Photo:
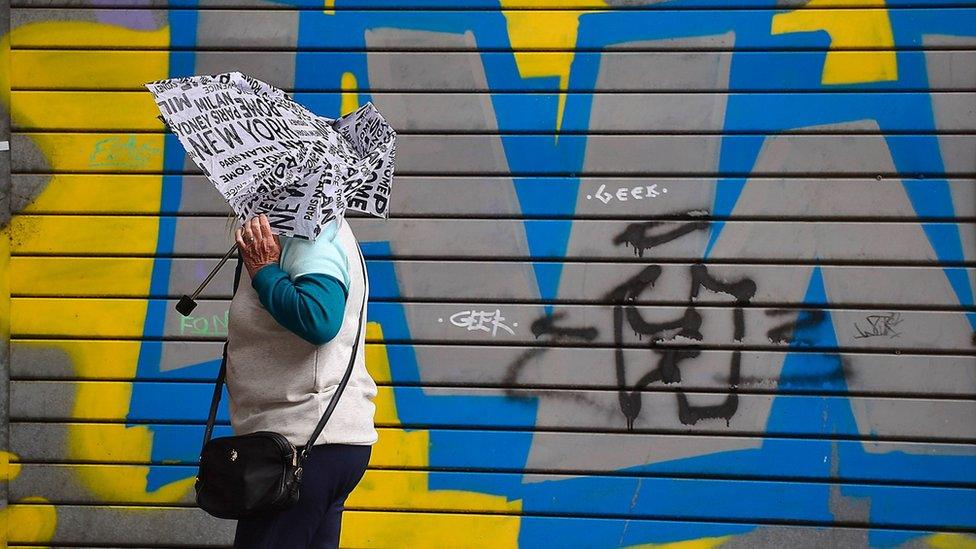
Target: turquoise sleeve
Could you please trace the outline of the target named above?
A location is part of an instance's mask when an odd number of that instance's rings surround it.
[[[333,276],[321,273],[310,273],[299,276],[292,281],[287,272],[276,264],[268,264],[261,268],[252,279],[252,285],[257,292],[261,303],[277,322],[297,335],[313,344],[320,345],[332,340],[338,333],[343,321],[347,294],[346,287]]]
[[[321,234],[314,240],[305,240],[300,238],[284,236],[279,237],[281,245],[281,250],[279,262],[280,267],[294,280],[305,274],[314,273],[330,275],[340,282],[347,291],[350,283],[349,268],[349,262],[345,252],[336,240],[339,220],[333,220],[324,226]]]

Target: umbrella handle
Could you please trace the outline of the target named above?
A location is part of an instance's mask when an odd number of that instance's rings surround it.
[[[223,256],[219,262],[193,293],[189,296],[183,295],[175,306],[176,310],[184,316],[188,316],[193,310],[197,304],[195,300],[196,298],[226,262],[238,247],[236,242]]]

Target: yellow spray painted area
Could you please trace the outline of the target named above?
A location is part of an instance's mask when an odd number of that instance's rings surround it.
[[[45,158],[52,171],[70,171],[83,164],[95,171],[111,171],[113,163],[123,163],[158,172],[162,167],[162,139],[158,136],[113,136],[111,141],[92,142],[85,149],[60,147],[57,134],[31,133],[31,143]],[[142,42],[166,47],[169,37],[168,27],[150,31],[136,31],[99,23],[70,21],[53,21],[26,25],[16,28],[8,39],[19,46],[45,46],[56,36],[60,44],[82,43],[94,35],[108,47]],[[128,428],[119,423],[94,431],[67,427],[66,455],[68,459],[96,462],[115,453],[126,453],[148,462],[152,440],[146,427]],[[189,482],[174,483],[152,492],[146,490],[146,467],[132,467],[120,474],[107,474],[96,467],[78,468],[78,482],[97,498],[136,496],[154,501],[176,501],[190,486]],[[78,377],[105,375],[106,364],[118,375],[130,378],[135,376],[139,347],[137,343],[93,347],[42,341],[16,342],[16,345],[56,347],[68,357]],[[58,228],[56,224],[46,225],[54,231],[47,232],[43,223],[24,226],[18,216],[7,229],[15,246],[44,246],[44,242],[67,239],[78,253],[89,253],[119,239],[119,233],[111,231],[85,231],[84,224]],[[38,505],[43,498],[23,498],[16,503],[36,503],[13,507],[5,512],[19,515],[6,517],[11,525],[10,539],[43,543],[53,536],[57,519],[54,506]],[[117,383],[107,387],[79,384],[73,403],[73,415],[79,416],[96,411],[100,415],[124,420],[128,410],[132,384]],[[39,101],[10,102],[10,97],[3,97],[15,127],[42,128],[47,124],[48,107]],[[112,67],[94,65],[85,69],[94,72],[134,73],[149,79],[166,78],[168,69],[166,56],[155,56],[156,66],[147,66],[143,58],[133,57],[131,66],[118,65],[119,58],[101,57],[115,62]],[[146,303],[143,299],[102,318],[112,326],[88,326],[88,335],[97,336],[116,327],[141,326],[145,320]],[[35,204],[54,208],[79,200],[78,189],[70,185],[59,185],[54,177],[35,199]],[[160,203],[161,177],[157,176],[148,184],[127,188],[118,195],[141,204]],[[25,67],[31,71],[50,71],[45,81],[56,82],[65,63],[57,63],[58,52],[46,52],[50,64]],[[74,117],[73,123],[83,126],[87,105],[76,105],[74,109],[65,109],[63,116]],[[154,228],[144,227],[136,237],[154,245],[157,235]],[[135,284],[148,296],[149,274],[143,271],[141,279],[129,280],[126,284]],[[112,275],[98,280],[88,280],[87,284],[109,288],[118,282]],[[18,270],[10,274],[12,279],[22,286],[29,274]],[[128,113],[133,116],[149,115],[148,110],[143,113]]]
[[[773,16],[771,33],[775,35],[791,33],[824,31],[830,36],[830,49],[827,53],[821,79],[823,84],[853,84],[897,80],[898,75],[896,54],[894,50],[894,40],[888,11],[883,0],[865,0],[865,5],[870,5],[875,9],[814,9],[847,6],[847,0],[811,0],[803,8]],[[866,49],[875,51],[847,51],[842,55],[838,55],[839,50]]]
[[[15,91],[11,93],[13,102],[26,112],[45,112],[43,127],[65,131],[90,131],[97,130],[114,131],[121,128],[137,131],[161,131],[164,127],[161,121],[152,114],[157,109],[148,91],[130,92],[126,91]],[[16,129],[23,127],[18,124]]]
[[[57,513],[55,507],[47,502],[44,498],[32,496],[18,500],[17,504],[28,504],[0,509],[0,540],[10,539],[24,542],[39,543],[44,543],[52,539],[57,525]]]
[[[954,533],[936,533],[924,539],[928,546],[938,549],[976,549],[976,537],[970,534]]]
[[[367,476],[359,484],[347,501],[346,507],[442,508],[465,509],[474,512],[512,513],[508,514],[467,514],[453,517],[450,528],[417,528],[414,515],[391,513],[384,518],[382,531],[370,528],[343,528],[342,533],[342,546],[459,547],[478,546],[483,540],[491,540],[491,547],[517,547],[520,518],[517,514],[521,509],[521,501],[508,501],[505,497],[455,490],[428,490],[426,474],[415,475],[383,476],[381,485]],[[395,462],[414,467],[428,466],[429,444],[429,432],[425,430],[408,431],[396,429],[383,429],[379,442],[374,446],[371,462]],[[366,351],[366,365],[373,379],[390,379],[389,359],[384,345],[370,345]],[[375,400],[378,417],[399,420],[393,391],[380,391]],[[382,338],[382,329],[379,323],[369,322],[367,328],[367,338]]]
[[[44,21],[18,26],[11,34],[10,44],[15,48],[86,47],[103,49],[124,48],[168,48],[170,41],[170,29],[168,25],[152,30],[135,30],[114,25],[85,21]],[[135,71],[141,74],[152,72],[159,74],[160,65],[154,67],[116,67],[117,72]],[[168,63],[165,59],[160,62],[163,70],[168,70]],[[158,79],[167,77],[167,73],[163,73]]]
[[[547,10],[543,8],[558,8],[569,5],[580,8],[607,8],[605,0],[575,0],[571,2],[564,0],[499,0],[502,8],[514,6],[539,9],[506,10],[502,12],[506,20],[509,38],[519,73],[522,78],[545,77],[558,77],[559,94],[555,128],[557,141],[564,112],[571,66],[574,59],[580,16],[589,13],[600,13],[597,9],[580,10],[558,9]],[[562,51],[556,52],[521,51],[530,45],[534,47]]]
[[[0,546],[5,547],[6,540],[15,539],[27,541],[46,542],[52,538],[57,522],[57,514],[53,505],[49,505],[44,498],[36,497],[28,497],[17,502],[32,504],[13,507],[8,506],[0,510]],[[20,472],[20,465],[10,461],[17,456],[5,451],[0,451],[0,469],[3,481],[8,483],[16,478]]]
[[[339,115],[344,115],[355,111],[359,108],[358,89],[358,82],[354,73],[347,71],[342,74],[340,85],[341,94]]]
[[[48,182],[48,186],[62,189],[59,193],[41,193],[19,211],[24,214],[66,212],[104,214],[108,213],[139,214],[158,214],[160,204],[160,190],[157,176],[116,174],[106,175],[82,174],[52,174]]]
[[[38,49],[34,50],[17,50],[12,53],[10,61],[11,87],[46,90],[70,88],[91,90],[104,89],[136,88],[158,77],[158,66],[167,63],[169,51],[91,50],[74,50]],[[125,66],[127,71],[118,71],[118,66]]]
[[[719,537],[713,537],[660,544],[645,544],[630,546],[626,549],[714,549],[719,547],[733,538],[733,536],[723,536]]]

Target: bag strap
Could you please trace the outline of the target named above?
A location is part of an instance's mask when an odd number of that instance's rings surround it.
[[[352,372],[362,332],[362,323],[366,301],[366,291],[367,275],[364,258],[361,250],[357,244],[356,246],[361,263],[364,286],[363,297],[359,312],[359,326],[353,346],[348,365],[336,391],[308,441],[298,456],[297,464],[300,469],[314,442],[324,428],[326,423],[332,414],[344,389],[347,384]],[[227,344],[225,340],[219,373],[215,381],[215,386],[204,436],[203,443],[204,447],[211,438],[226,373]],[[236,268],[233,288],[235,295],[241,276],[243,261],[239,254]]]
[[[211,438],[219,403],[221,398],[221,394],[226,372],[227,346],[227,341],[225,340],[223,347],[222,357],[219,372],[215,381],[215,385],[204,435],[201,451],[201,457],[203,452],[203,448]],[[241,276],[243,260],[239,251],[237,261],[234,278],[232,299],[237,290]]]
[[[352,372],[361,336],[364,331],[363,320],[367,293],[366,286],[368,282],[364,258],[361,250],[357,242],[356,247],[361,261],[363,284],[363,297],[359,312],[358,327],[347,367],[335,393],[330,400],[329,405],[310,436],[309,440],[302,449],[298,457],[297,464],[300,469],[309,452],[310,452],[314,442],[322,431],[333,412],[343,391],[347,384]]]

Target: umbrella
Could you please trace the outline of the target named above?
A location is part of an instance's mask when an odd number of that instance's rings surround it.
[[[161,113],[159,118],[178,138],[187,154],[215,186],[242,222],[258,214],[266,213],[273,233],[280,235],[314,240],[326,224],[344,215],[348,209],[387,219],[394,167],[396,134],[370,101],[352,112],[335,119],[319,116],[297,103],[283,90],[237,71],[218,74],[173,78],[145,83]],[[195,306],[194,300],[236,249],[236,242],[194,293],[181,299],[176,309],[186,316]]]

